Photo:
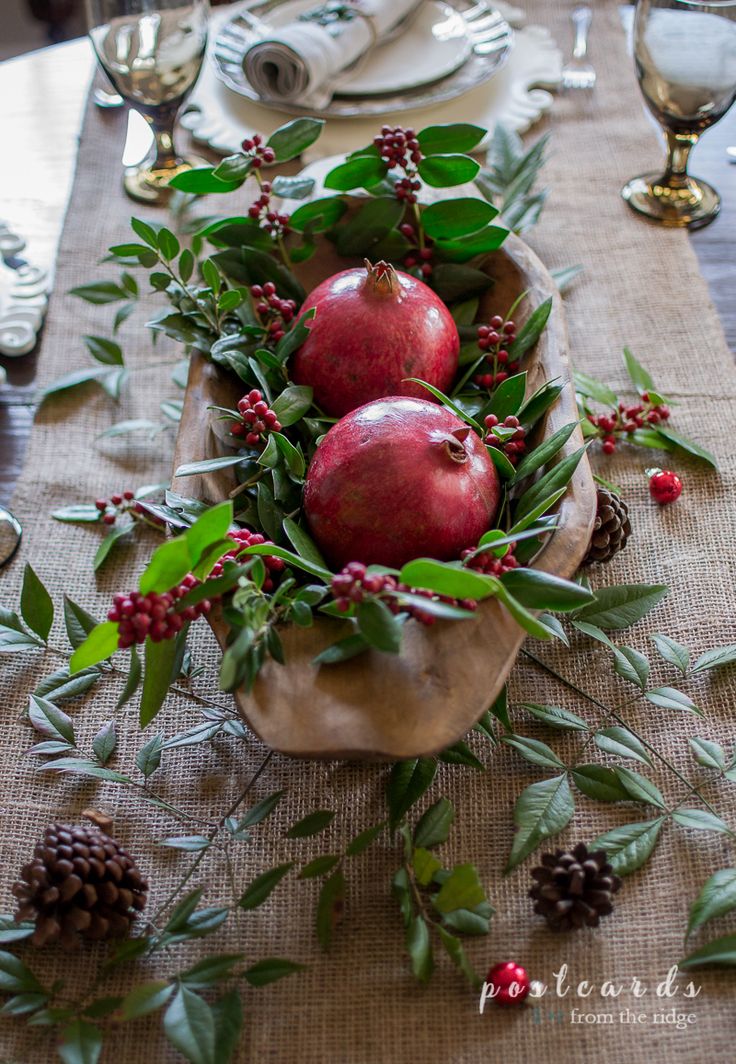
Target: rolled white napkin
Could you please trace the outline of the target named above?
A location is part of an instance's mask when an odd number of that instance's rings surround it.
[[[361,3],[341,3],[330,0],[324,4],[316,6],[249,47],[243,59],[244,71],[249,82],[262,98],[319,109],[325,107],[331,99],[330,82],[343,70],[353,64],[417,7],[421,0],[365,0]]]

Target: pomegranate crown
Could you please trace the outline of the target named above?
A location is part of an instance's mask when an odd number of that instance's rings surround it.
[[[468,455],[464,442],[471,431],[469,427],[463,427],[456,430],[452,431],[442,443],[442,446],[452,461],[461,464],[467,461]]]
[[[367,272],[367,279],[372,285],[375,292],[383,294],[392,294],[398,287],[398,277],[395,269],[393,265],[383,260],[373,264],[366,258],[364,261],[364,265]]]

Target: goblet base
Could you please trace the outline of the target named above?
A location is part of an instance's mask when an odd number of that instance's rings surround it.
[[[186,159],[178,158],[175,165],[157,169],[148,159],[135,166],[128,167],[124,170],[123,185],[128,196],[134,200],[156,206],[167,206],[174,191],[169,186],[170,181],[179,174],[198,167],[211,165],[205,160],[195,156],[191,156]]]
[[[633,210],[661,226],[695,229],[704,227],[714,220],[720,211],[721,199],[717,191],[703,180],[689,177],[675,181],[660,174],[648,174],[633,178],[622,188],[621,195]]]

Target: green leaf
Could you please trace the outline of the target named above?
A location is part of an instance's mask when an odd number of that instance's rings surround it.
[[[323,949],[327,950],[331,943],[334,930],[343,917],[346,889],[345,877],[341,871],[337,870],[323,883],[318,900],[316,916],[316,930],[318,941]]]
[[[53,602],[47,590],[29,563],[26,563],[21,593],[21,612],[26,624],[46,643],[53,622],[54,612]]]
[[[68,294],[74,296],[94,305],[104,305],[120,301],[128,298],[127,294],[123,288],[114,281],[102,281],[87,285],[75,287],[69,290]]]
[[[540,387],[525,403],[519,413],[520,420],[527,430],[534,426],[552,405],[556,402],[565,387],[561,384],[550,381]]]
[[[437,872],[441,870],[442,866],[441,862],[432,854],[428,850],[421,847],[415,847],[413,852],[412,861],[412,865],[417,883],[421,886],[428,886]]]
[[[532,703],[523,703],[523,707],[532,714],[535,718],[552,727],[563,730],[578,731],[588,731],[589,727],[585,720],[564,708],[547,705],[543,705]]]
[[[98,623],[96,619],[83,608],[65,595],[64,600],[64,619],[68,638],[72,648],[76,650],[85,640],[92,630]]]
[[[460,909],[467,909],[471,910],[477,905],[486,900],[485,892],[480,882],[478,872],[475,866],[471,864],[463,864],[455,866],[443,883],[439,891],[433,898],[434,907],[441,913],[445,914]]]
[[[654,634],[651,638],[662,658],[669,663],[675,665],[684,676],[688,669],[690,658],[690,654],[687,648],[665,635],[661,634]]]
[[[604,629],[621,629],[629,626],[644,618],[668,593],[668,588],[664,585],[630,584],[598,589],[595,593],[595,601],[585,607],[577,614],[577,618]]]
[[[679,969],[686,970],[696,967],[712,965],[717,966],[736,966],[736,934],[731,934],[712,941],[694,952],[679,962]]]
[[[623,646],[614,650],[614,671],[621,677],[634,684],[642,690],[645,690],[650,671],[650,664],[646,657],[631,647]]]
[[[77,1019],[61,1030],[61,1040],[58,1046],[58,1054],[64,1064],[97,1064],[103,1048],[103,1036],[99,1028],[81,1019]]]
[[[345,852],[347,856],[357,856],[363,853],[378,837],[382,833],[386,826],[385,821],[376,825],[373,825],[359,833],[348,845]]]
[[[242,183],[242,178],[227,181],[215,177],[215,167],[196,167],[178,174],[170,180],[169,185],[179,191],[193,195],[218,194],[231,192],[239,188]]]
[[[634,386],[640,394],[647,392],[655,392],[657,389],[650,375],[634,356],[628,347],[624,347],[623,355],[625,367]]]
[[[696,737],[689,740],[689,744],[692,750],[696,762],[706,767],[712,768],[721,771],[726,769],[727,765],[726,755],[721,745],[715,742]]]
[[[312,387],[301,385],[290,385],[272,402],[272,408],[284,428],[292,425],[299,421],[310,408],[312,404]]]
[[[625,801],[629,799],[629,794],[622,785],[614,770],[599,764],[578,765],[572,772],[572,777],[575,784],[582,793],[591,798],[598,801]]]
[[[434,966],[431,943],[426,922],[421,916],[415,916],[407,928],[406,937],[406,945],[411,961],[413,975],[421,982],[426,982],[430,979]]]
[[[211,844],[211,840],[205,836],[199,835],[192,835],[188,836],[176,836],[160,840],[160,844],[169,848],[186,852],[200,852],[209,848]]]
[[[432,276],[434,290],[443,301],[449,304],[460,298],[466,299],[485,291],[494,283],[488,273],[470,266],[452,263],[441,263],[434,268]]]
[[[537,616],[537,622],[545,626],[551,636],[561,641],[566,647],[570,646],[569,640],[564,628],[559,619],[549,613],[543,613]]]
[[[213,472],[236,465],[244,461],[243,455],[230,455],[192,463],[186,463],[178,467],[174,475],[176,477],[182,477]]]
[[[191,989],[207,989],[222,980],[232,976],[234,967],[244,958],[244,953],[226,954],[212,955],[204,958],[179,975],[179,979]]]
[[[696,673],[731,664],[736,661],[736,644],[713,649],[702,654],[696,661],[691,672]]]
[[[537,621],[536,617],[524,608],[509,592],[503,583],[499,581],[497,596],[517,623],[536,639],[546,640],[550,638],[550,633],[547,626]]]
[[[17,922],[12,914],[0,914],[0,943],[5,944],[24,940],[32,936],[35,930],[35,923],[29,921]]]
[[[514,517],[517,522],[532,510],[544,499],[560,489],[567,486],[576,470],[587,448],[581,448],[564,458],[525,491],[517,503]]]
[[[115,722],[111,720],[102,726],[95,736],[92,741],[92,748],[93,752],[101,764],[105,764],[110,758],[115,749],[117,741],[115,726]]]
[[[29,698],[29,719],[37,730],[51,738],[63,740],[71,745],[75,744],[75,736],[72,722],[70,717],[51,702],[32,694]]]
[[[460,940],[440,926],[438,930],[440,937],[443,946],[453,962],[459,969],[474,988],[479,988],[481,981],[474,971],[466,955]]]
[[[468,152],[474,150],[486,135],[486,130],[478,126],[467,123],[452,123],[427,126],[416,135],[423,155],[428,156],[450,152]]]
[[[216,1038],[215,1057],[217,1064],[225,1064],[232,1060],[241,1040],[243,1024],[243,1008],[241,998],[237,989],[231,989],[215,1002],[212,1007],[215,1023]]]
[[[698,896],[691,906],[687,929],[687,936],[702,927],[710,920],[724,915],[736,908],[736,869],[732,868],[717,870],[705,883]]]
[[[116,704],[116,709],[122,708],[133,696],[137,692],[142,676],[142,668],[139,653],[135,644],[130,647],[131,652],[130,665],[124,686]]]
[[[656,430],[657,434],[676,448],[685,452],[705,462],[714,469],[717,469],[717,460],[710,452],[700,445],[693,441],[677,433],[669,427],[665,427],[660,424]]]
[[[40,697],[51,697],[54,703],[75,697],[86,692],[97,683],[101,675],[100,670],[95,667],[85,670],[74,677],[69,677],[69,669],[65,667],[44,678],[38,685],[33,693]]]
[[[194,563],[187,539],[183,535],[166,541],[157,548],[140,579],[140,590],[142,594],[165,592],[177,586],[190,571]]]
[[[140,984],[133,988],[124,999],[120,1008],[121,1015],[123,1020],[132,1020],[151,1013],[161,1008],[169,999],[174,990],[173,984],[160,980]]]
[[[96,625],[87,636],[83,643],[76,648],[70,660],[69,669],[71,676],[110,657],[118,649],[118,623],[107,621]]]
[[[326,829],[331,823],[335,816],[335,812],[330,810],[318,810],[304,817],[294,824],[286,833],[286,838],[301,838],[310,837],[320,833]]]
[[[326,189],[346,192],[357,188],[375,185],[381,181],[387,170],[387,164],[377,156],[358,156],[337,166],[326,175],[323,184]]]
[[[563,447],[577,427],[577,422],[571,422],[554,433],[541,444],[529,453],[515,469],[514,482],[518,483],[548,463]],[[512,380],[516,378],[508,378]]]
[[[244,153],[240,152],[225,158],[216,166],[212,176],[220,181],[229,182],[237,182],[241,185],[253,168],[253,161],[251,157],[247,156]]]
[[[657,786],[639,774],[629,769],[617,766],[613,770],[627,793],[633,800],[654,805],[662,809],[666,809],[666,803],[662,794]]]
[[[533,764],[556,769],[565,769],[565,764],[548,745],[538,740],[514,735],[504,735],[501,741],[517,750],[523,758]]]
[[[489,403],[481,411],[476,420],[480,421],[490,414],[496,415],[501,423],[508,415],[517,415],[523,404],[526,389],[527,375],[525,371],[508,377],[495,391]]]
[[[113,341],[102,337],[90,336],[83,337],[86,346],[91,356],[97,361],[106,365],[114,365],[121,366],[125,363],[121,347]]]
[[[76,523],[76,522],[93,524],[101,521],[102,514],[94,505],[88,504],[75,504],[60,508],[51,512],[51,517],[58,521]]]
[[[702,711],[698,709],[689,697],[685,694],[671,687],[661,687],[646,692],[645,696],[648,701],[661,708],[682,711],[687,711],[702,716]]]
[[[39,771],[52,771],[85,776],[114,782],[130,784],[132,780],[127,776],[115,771],[85,760],[77,758],[59,758],[41,765]]]
[[[292,119],[271,134],[266,145],[274,150],[277,162],[284,163],[300,155],[318,139],[325,124],[324,120],[310,117]]]
[[[308,228],[315,233],[327,230],[334,227],[347,210],[347,204],[339,195],[317,199],[305,204],[290,215],[290,226],[293,230],[301,232]]]
[[[431,204],[422,210],[422,223],[426,234],[433,239],[451,239],[475,233],[489,223],[499,212],[489,204],[477,198],[459,197]]]
[[[560,268],[550,271],[551,275],[557,286],[558,290],[562,295],[570,286],[577,276],[584,271],[584,266],[579,264],[568,267]]]
[[[617,405],[618,401],[618,396],[609,386],[579,371],[575,371],[574,375],[574,379],[576,390],[579,394],[609,407],[613,407]]]
[[[463,765],[478,770],[484,770],[485,766],[471,750],[465,741],[459,741],[444,750],[438,755],[440,760],[446,763]]]
[[[593,594],[579,584],[536,569],[519,568],[506,573],[502,578],[502,583],[523,606],[533,609],[545,609],[559,611],[575,610],[581,606],[594,600]]]
[[[652,762],[645,747],[636,736],[625,727],[614,726],[609,728],[603,729],[595,733],[594,738],[597,746],[607,754],[632,759],[651,766]]]
[[[43,988],[29,968],[18,958],[14,954],[4,951],[0,951],[0,991],[12,993],[25,992],[37,993],[43,992]]]
[[[283,796],[285,792],[281,790],[268,796],[260,801],[249,810],[240,820],[238,824],[238,830],[260,823],[270,815]]]
[[[298,878],[303,879],[318,877],[328,874],[340,861],[342,857],[338,854],[326,854],[318,857],[307,863],[300,872]]]
[[[387,789],[387,799],[390,817],[390,827],[392,832],[411,807],[421,798],[433,781],[438,766],[435,758],[420,758],[396,763],[393,767],[389,777]]]
[[[283,530],[299,556],[327,570],[327,565],[318,548],[307,531],[295,522],[292,518],[286,517],[283,522]]]
[[[454,186],[472,181],[480,169],[480,163],[466,155],[454,153],[452,154],[436,154],[423,158],[418,165],[418,169],[421,179],[431,186],[441,188]]]
[[[560,832],[572,818],[574,811],[574,802],[567,779],[564,773],[555,777],[537,782],[528,786],[519,797],[514,808],[514,821],[518,829],[514,839],[506,871],[509,872],[524,860],[543,840]]]
[[[169,639],[156,643],[147,636],[144,648],[144,673],[139,715],[141,728],[147,727],[157,715],[167,696],[170,684],[175,680],[174,665],[177,651],[176,640]]]
[[[484,575],[464,568],[456,567],[431,559],[415,559],[402,567],[399,578],[401,582],[413,588],[421,588],[434,591],[439,594],[460,598],[485,599],[496,592],[498,585],[497,581]]]
[[[246,910],[251,910],[257,908],[266,901],[276,887],[293,866],[295,862],[287,862],[262,873],[253,880],[243,893],[238,902],[239,907]]]
[[[316,666],[324,665],[328,666],[342,663],[366,651],[370,645],[362,635],[356,633],[340,640],[326,648],[312,660],[312,664]]]
[[[97,572],[109,555],[116,542],[131,531],[133,527],[132,523],[128,523],[117,527],[110,531],[100,543],[94,557],[93,564],[93,569]]]
[[[687,828],[725,833],[731,832],[728,825],[719,817],[708,811],[695,808],[682,808],[673,812],[672,819],[681,826]]]
[[[161,735],[156,735],[138,751],[135,761],[137,767],[142,774],[147,778],[154,773],[160,765],[163,746],[163,740]]]
[[[510,360],[517,361],[533,347],[544,330],[551,313],[553,301],[550,297],[541,304],[537,306],[517,334],[516,338],[508,349]]]
[[[650,856],[656,844],[662,826],[665,821],[664,816],[654,820],[629,824],[605,833],[597,838],[591,845],[591,850],[604,849],[615,872],[620,875],[626,875],[640,868]]]
[[[166,1036],[171,1044],[192,1064],[217,1064],[215,1047],[216,1043],[216,1026],[212,1010],[206,1001],[187,987],[180,985],[174,998],[164,1014],[163,1025]]]
[[[306,969],[304,965],[286,959],[274,958],[266,958],[257,962],[244,972],[244,977],[252,986],[261,987],[277,981],[291,974]]]
[[[443,797],[428,808],[417,823],[414,833],[414,842],[416,846],[427,849],[446,841],[455,818],[455,812],[452,803],[447,799]]]
[[[183,535],[189,550],[192,565],[196,565],[205,554],[211,546],[215,545],[225,538],[233,520],[233,504],[229,500],[206,510]],[[170,584],[167,589],[147,586],[145,594],[150,590],[167,590],[176,584]],[[143,583],[140,590],[143,591]]]
[[[402,628],[401,624],[384,602],[378,599],[366,599],[357,607],[357,620],[360,633],[369,644],[379,650],[390,653],[399,653],[401,648]]]
[[[404,214],[404,205],[394,197],[378,197],[367,200],[345,223],[335,229],[335,246],[338,254],[345,257],[369,254],[374,246],[380,242],[389,232],[397,226]]]

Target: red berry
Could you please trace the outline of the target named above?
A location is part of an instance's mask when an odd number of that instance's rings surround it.
[[[107,501],[102,499],[95,500],[95,506],[99,511],[104,512],[107,507]]]
[[[649,486],[651,496],[659,505],[667,505],[673,503],[680,497],[682,490],[682,482],[680,477],[674,472],[667,470],[649,470],[650,477]]]
[[[501,328],[504,323],[502,316],[496,315],[491,318],[490,323],[491,327],[495,329]]]
[[[114,506],[118,506],[123,502],[123,497],[120,493],[116,493],[111,496],[111,502]]]
[[[135,497],[134,492],[128,490],[123,493],[123,497],[126,501],[130,501],[134,499]]]
[[[498,1005],[505,1006],[519,1006],[530,992],[530,980],[525,968],[513,961],[498,963],[489,970],[486,979],[489,989],[487,996],[491,996]]]
[[[110,525],[114,524],[116,519],[115,514],[109,513],[104,515],[102,519],[105,524]]]
[[[608,439],[603,442],[602,449],[605,454],[609,455],[615,452],[615,441],[611,439]]]

